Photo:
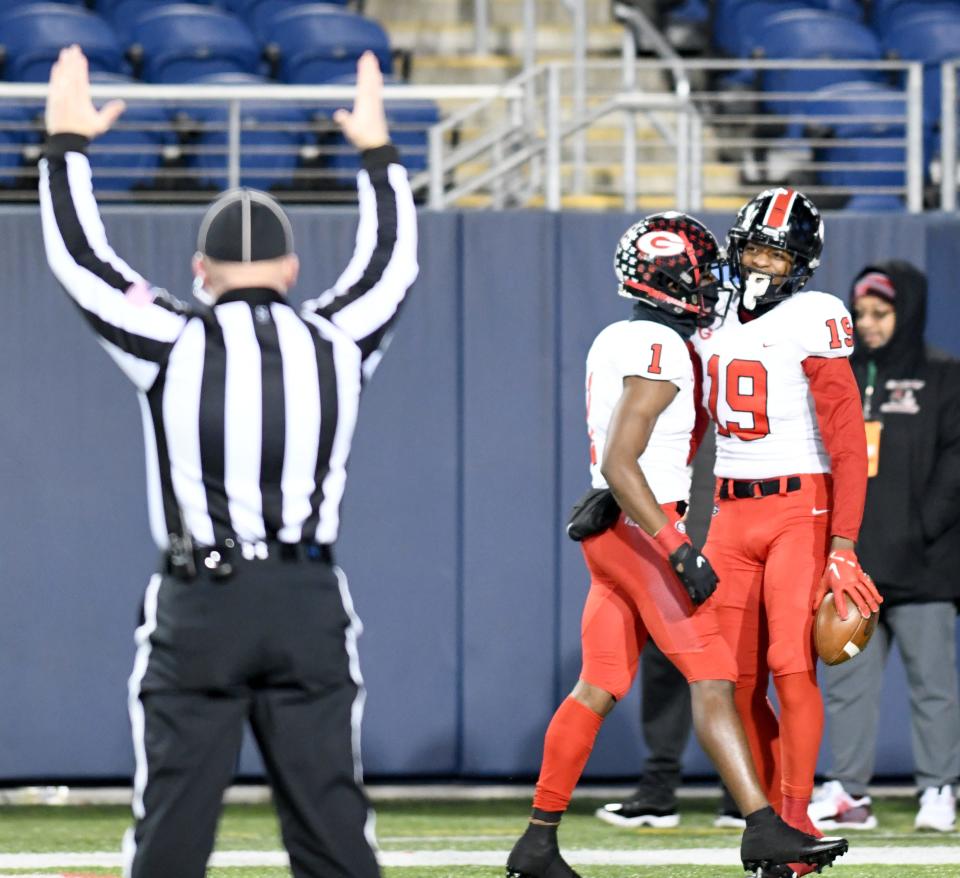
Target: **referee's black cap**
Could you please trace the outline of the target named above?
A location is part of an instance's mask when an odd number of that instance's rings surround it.
[[[197,243],[198,252],[214,260],[229,262],[251,262],[278,258],[293,252],[293,233],[289,220],[279,203],[267,193],[254,189],[242,187],[229,190],[210,206],[200,226]]]

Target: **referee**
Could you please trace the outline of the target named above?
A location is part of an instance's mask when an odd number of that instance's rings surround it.
[[[205,874],[225,789],[232,777],[246,720],[250,721],[273,788],[285,846],[296,878],[371,878],[378,875],[371,809],[365,794],[358,746],[364,694],[355,642],[360,630],[344,576],[332,556],[361,386],[377,365],[404,296],[416,276],[416,215],[405,171],[388,139],[379,66],[370,52],[360,60],[354,107],[335,116],[347,138],[362,152],[363,168],[358,177],[360,217],[354,256],[334,287],[296,312],[285,299],[299,271],[289,221],[275,200],[257,190],[231,189],[209,208],[201,224],[193,271],[209,307],[190,308],[151,286],[110,249],[93,194],[86,145],[112,125],[124,108],[120,101],[93,108],[85,56],[76,45],[62,51],[51,73],[46,112],[47,142],[39,186],[46,254],[52,270],[104,347],[138,388],[143,413],[151,527],[165,561],[147,587],[128,697],[136,761],[133,795],[134,827],[124,840],[125,874],[134,878],[198,878]]]

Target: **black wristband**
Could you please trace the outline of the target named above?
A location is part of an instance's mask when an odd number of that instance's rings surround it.
[[[48,136],[44,147],[44,155],[48,158],[57,158],[62,157],[68,152],[76,152],[85,154],[91,139],[81,134],[71,133],[59,133]]]
[[[400,163],[398,150],[393,144],[389,142],[381,146],[364,150],[361,153],[363,168],[369,171],[387,167],[390,164]]]

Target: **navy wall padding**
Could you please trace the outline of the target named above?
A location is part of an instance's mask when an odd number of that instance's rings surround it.
[[[351,465],[338,554],[366,629],[359,646],[368,695],[364,732],[365,767],[369,775],[531,777],[537,771],[546,723],[579,672],[579,618],[588,582],[578,547],[561,534],[566,513],[588,484],[583,384],[585,350],[602,325],[629,315],[630,303],[616,297],[612,261],[616,240],[633,218],[627,214],[525,212],[421,213],[421,273],[391,347],[364,400]],[[128,776],[133,764],[126,714],[126,691],[139,601],[156,560],[147,525],[140,416],[133,389],[97,344],[45,267],[37,211],[28,207],[0,210],[4,318],[0,323],[0,673],[0,781],[37,777],[73,779]],[[828,215],[825,260],[812,286],[843,295],[862,264],[891,257],[909,258],[930,272],[929,341],[960,356],[958,217]],[[187,297],[199,208],[106,209],[106,227],[116,249],[151,280]],[[294,300],[316,293],[333,281],[351,252],[356,219],[353,211],[298,208],[291,211],[303,268]],[[606,722],[586,773],[596,778],[634,775],[643,758],[635,690]],[[878,772],[909,774],[911,763],[906,686],[900,659],[893,657],[883,700]],[[693,531],[701,534],[709,513],[709,459],[697,464]],[[259,774],[262,765],[248,740],[238,766],[243,774]],[[694,775],[711,771],[694,742],[685,767]],[[711,213],[707,224],[721,233],[732,217]]]

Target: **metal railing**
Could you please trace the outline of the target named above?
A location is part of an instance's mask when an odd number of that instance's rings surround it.
[[[958,164],[957,143],[957,76],[960,62],[946,62],[941,67],[941,108],[939,124],[940,146],[940,208],[945,211],[953,211],[957,209]]]
[[[109,134],[96,140],[89,149],[97,194],[102,200],[167,201],[207,200],[212,192],[241,184],[272,190],[288,200],[334,202],[354,199],[358,153],[343,138],[331,116],[337,108],[350,105],[355,92],[353,86],[211,85],[138,85],[103,83],[91,87],[96,102],[122,97],[129,106]],[[483,85],[387,86],[384,93],[392,134],[413,173],[426,168],[429,130],[443,115],[482,100],[501,101],[518,96],[515,89]],[[43,136],[43,103],[47,92],[44,84],[0,84],[0,201],[36,200],[37,167]]]
[[[927,181],[937,182],[943,209],[954,210],[957,198],[957,63],[944,65],[940,176],[926,177],[924,146],[931,153],[931,120],[923,120],[923,66],[904,62],[849,63],[646,59],[637,61],[595,61],[584,65],[586,106],[579,110],[576,95],[577,65],[571,62],[536,66],[500,86],[387,86],[386,96],[392,128],[421,197],[438,209],[453,206],[578,206],[634,209],[646,207],[727,208],[766,185],[786,183],[805,189],[825,207],[843,206],[852,194],[901,199],[911,211],[922,210]],[[95,84],[96,100],[122,96],[131,107],[111,135],[96,142],[91,151],[98,194],[105,200],[204,201],[217,189],[239,183],[272,189],[289,200],[334,202],[355,198],[356,152],[340,138],[331,113],[353,99],[352,86],[163,86]],[[45,85],[0,84],[0,200],[34,200]],[[812,78],[828,73],[873,78],[873,87],[841,85],[814,91],[769,90],[771,74],[788,70]],[[584,185],[578,185],[578,138],[586,144]],[[676,89],[678,62],[690,89]]]
[[[586,134],[588,190],[593,205],[622,206],[629,210],[652,204],[698,209],[705,205],[726,207],[767,185],[786,183],[804,188],[826,207],[841,207],[852,195],[901,200],[911,212],[922,210],[924,197],[923,66],[909,62],[763,61],[689,60],[665,59],[624,63],[596,61],[586,65],[589,102],[583,114],[576,111],[573,88],[577,77],[572,64],[543,65],[511,82],[533,94],[533,99],[518,104],[498,128],[475,138],[460,137],[455,148],[449,146],[453,129],[470,121],[473,107],[437,126],[431,134],[431,204],[439,208],[485,194],[492,205],[541,203],[552,209],[579,204],[574,140]],[[842,82],[811,91],[769,90],[784,70],[814,83],[826,77]],[[691,83],[689,92],[663,86],[668,79]],[[635,85],[652,79],[658,84],[647,92]],[[723,80],[730,76],[739,77],[735,89]],[[858,86],[841,80],[862,80]]]

